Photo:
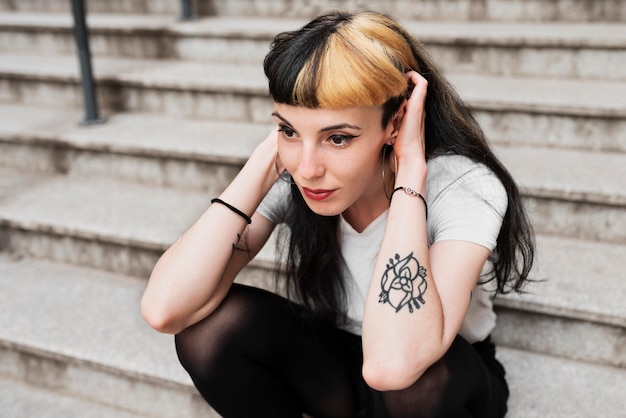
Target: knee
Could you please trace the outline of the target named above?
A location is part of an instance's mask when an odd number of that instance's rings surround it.
[[[241,347],[240,340],[248,333],[249,323],[247,319],[250,315],[250,305],[247,301],[247,289],[234,284],[227,296],[217,309],[210,315],[197,323],[187,328],[175,335],[175,346],[180,363],[189,373],[197,375],[202,374],[209,368],[211,364],[215,365],[224,360],[226,355],[232,356]]]
[[[179,362],[188,373],[193,377],[204,375],[208,364],[210,364],[210,353],[214,353],[213,345],[214,341],[211,337],[211,321],[205,319],[189,327],[175,335],[175,346]]]
[[[467,416],[467,404],[471,398],[477,383],[482,380],[479,367],[475,364],[481,360],[472,353],[472,347],[463,339],[458,336],[443,357],[429,367],[416,382],[405,390],[385,392],[381,394],[385,406],[391,410],[409,410],[416,411],[414,416],[434,417]]]
[[[198,379],[205,382],[211,379],[215,374],[215,367],[226,362],[228,355],[232,356],[234,354],[234,348],[228,338],[228,333],[223,330],[220,331],[220,327],[212,316],[210,316],[175,335],[175,346],[179,362],[194,380]],[[228,350],[233,350],[230,354]]]

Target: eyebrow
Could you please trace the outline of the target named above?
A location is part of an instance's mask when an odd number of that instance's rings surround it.
[[[346,123],[343,123],[334,125],[322,128],[319,132],[325,132],[340,129],[344,129],[346,128],[358,130],[363,130],[359,126],[353,125]],[[277,112],[273,112],[272,115],[273,116],[278,118],[282,121],[290,126],[294,126],[292,124],[283,117]]]

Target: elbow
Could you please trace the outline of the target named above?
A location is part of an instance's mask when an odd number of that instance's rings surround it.
[[[363,377],[368,386],[378,391],[389,391],[406,389],[418,381],[431,366],[442,358],[449,348],[449,344],[439,342],[435,345],[422,344],[420,348],[413,347],[407,350],[394,350],[388,351],[388,347],[382,352],[364,350],[364,358],[362,372]]]
[[[415,383],[419,379],[426,369],[426,367],[407,364],[406,362],[374,361],[364,361],[362,371],[363,377],[368,386],[378,391],[385,391],[402,390],[407,388]]]
[[[395,350],[390,350],[386,346],[383,351],[369,350],[363,350],[364,359],[362,370],[363,377],[368,386],[378,391],[387,391],[404,390],[418,381],[429,368],[445,354],[445,345],[430,345],[423,343],[419,348],[415,347]]]
[[[169,334],[176,334],[180,332],[184,329],[168,309],[164,309],[156,304],[149,302],[145,296],[141,299],[141,315],[151,328],[159,332]]]

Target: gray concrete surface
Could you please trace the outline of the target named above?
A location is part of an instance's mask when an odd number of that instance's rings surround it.
[[[132,277],[116,275],[95,270],[43,261],[25,259],[16,261],[4,256],[0,258],[0,320],[7,325],[0,330],[0,347],[22,347],[30,356],[0,356],[0,375],[6,378],[29,381],[48,386],[48,390],[55,390],[96,402],[106,402],[113,406],[123,407],[137,414],[151,414],[161,417],[188,416],[202,416],[201,402],[193,396],[189,380],[177,362],[173,347],[172,337],[155,333],[144,323],[139,314],[138,301],[146,282]],[[604,417],[624,407],[625,369],[578,362],[501,347],[498,355],[507,368],[512,392],[510,417],[572,417]],[[104,380],[103,375],[113,382],[125,377],[131,386],[119,384],[102,389],[96,386]],[[10,391],[0,390],[0,404],[7,402],[5,396],[12,396]],[[37,370],[49,373],[33,374],[34,358],[40,363]],[[167,390],[155,388],[154,382],[162,382]],[[83,365],[81,374],[74,370],[79,365]],[[147,405],[138,401],[151,399]],[[26,311],[30,314],[26,317],[20,314]]]
[[[178,23],[179,0],[88,1],[97,79],[107,125],[78,127],[82,105],[67,0],[0,0],[0,318],[0,415],[11,410],[11,418],[38,416],[127,416],[186,417],[215,416],[197,394],[176,360],[171,337],[153,332],[139,317],[138,300],[156,258],[208,204],[208,200],[223,188],[268,129],[271,106],[259,63],[274,32],[299,26],[305,18],[336,3],[349,7],[369,6],[401,16],[440,62],[522,187],[538,235],[539,251],[533,278],[548,280],[531,285],[524,296],[497,297],[498,324],[494,336],[512,388],[510,417],[613,417],[624,412],[626,345],[625,277],[620,262],[626,255],[626,196],[623,190],[626,148],[626,3],[616,0],[427,0],[361,1],[247,0],[211,2],[213,17],[186,24]],[[267,288],[272,272],[272,251],[269,245],[238,280]]]

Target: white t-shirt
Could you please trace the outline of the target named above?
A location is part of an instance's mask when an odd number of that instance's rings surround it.
[[[462,240],[479,244],[491,250],[495,248],[497,238],[507,206],[507,194],[500,181],[488,168],[465,157],[456,155],[437,156],[428,161],[428,173],[426,197],[428,205],[428,218],[427,222],[428,244],[445,240]],[[387,210],[361,232],[357,232],[341,216],[339,226],[340,247],[346,266],[346,280],[348,292],[347,314],[350,321],[347,330],[360,335],[365,300],[387,223]],[[485,339],[492,331],[495,326],[496,317],[493,311],[492,294],[484,285],[477,285],[473,292],[469,308],[459,333],[471,343]],[[275,224],[282,223],[289,203],[290,185],[279,179],[258,208],[258,212]]]

